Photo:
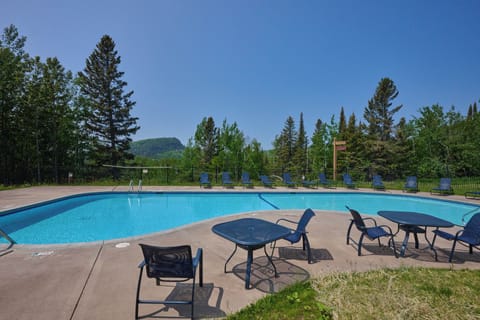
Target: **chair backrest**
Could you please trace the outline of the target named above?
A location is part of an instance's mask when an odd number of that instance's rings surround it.
[[[354,223],[356,227],[359,231],[364,232],[366,228],[366,226],[359,212],[346,206],[346,207],[350,212],[352,216]]]
[[[208,183],[209,181],[208,173],[204,172],[202,172],[200,176],[200,182],[204,183]]]
[[[451,187],[451,179],[449,178],[441,178],[440,180],[439,189],[444,190],[449,190]]]
[[[373,175],[372,180],[374,181],[372,182],[381,183],[382,181],[382,177],[379,175]]]
[[[327,183],[327,179],[325,173],[320,173],[319,175],[319,179],[321,183]]]
[[[248,172],[243,172],[242,175],[242,182],[250,182],[250,177]]]
[[[478,243],[480,243],[480,213],[476,213],[467,223],[464,228],[463,235],[465,236],[469,236],[478,239]]]
[[[225,182],[229,182],[231,181],[230,174],[227,172],[222,172],[222,181]]]
[[[353,183],[352,182],[352,179],[350,175],[348,173],[344,173],[346,174],[343,174],[343,179],[344,183],[349,184]]]
[[[194,273],[191,249],[191,247],[187,245],[168,247],[160,247],[143,244],[140,244],[144,257],[147,276],[151,278],[159,278],[168,281],[168,279],[190,279],[194,277]]]
[[[291,182],[291,177],[289,173],[285,173],[284,172],[283,177],[284,182]]]
[[[298,223],[296,231],[298,232],[305,233],[306,231],[306,227],[309,222],[311,219],[311,218],[315,216],[315,214],[312,209],[309,208],[304,211],[304,212]]]
[[[417,177],[415,176],[407,176],[406,181],[405,187],[410,188],[416,188],[417,186]]]

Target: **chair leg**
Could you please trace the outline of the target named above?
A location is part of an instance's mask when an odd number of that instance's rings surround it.
[[[136,298],[135,313],[135,319],[139,319],[138,318],[139,300],[140,290],[141,283],[143,270],[143,266],[142,268],[141,266],[140,271],[137,286]]]
[[[192,290],[191,307],[191,319],[194,319],[194,306],[195,290],[195,276],[194,274],[193,281]]]
[[[469,253],[472,254],[473,254],[473,245],[469,245]]]
[[[359,240],[358,247],[358,256],[361,256],[361,249],[363,240],[364,234],[362,233]]]
[[[304,252],[306,249],[307,253],[307,257],[308,261],[309,264],[313,263],[312,258],[311,249],[308,238],[306,234],[304,234],[303,236],[302,234],[304,248]]]
[[[389,244],[391,241],[395,257],[398,258],[398,253],[397,253],[395,244],[394,240],[394,236],[392,235],[391,234],[391,239],[389,240]]]
[[[351,222],[349,226],[347,231],[346,242],[347,246],[349,244],[351,229],[354,223],[354,220],[351,220]]]
[[[452,248],[450,254],[449,258],[449,262],[452,262],[454,252],[457,240],[456,238],[453,242]]]

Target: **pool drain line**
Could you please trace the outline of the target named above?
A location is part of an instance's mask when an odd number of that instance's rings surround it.
[[[101,252],[102,252],[104,244],[104,241],[102,241],[102,243],[98,251],[94,261],[91,267],[89,272],[82,289],[78,298],[73,309],[72,313],[70,317],[70,320],[72,320],[80,302],[80,301],[82,298],[87,285],[92,274],[95,266],[97,262]]]

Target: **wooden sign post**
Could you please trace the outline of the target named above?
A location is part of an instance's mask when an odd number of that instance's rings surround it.
[[[336,141],[336,138],[334,138],[333,145],[333,180],[336,181],[337,161],[337,151],[345,151],[346,149],[346,141]]]

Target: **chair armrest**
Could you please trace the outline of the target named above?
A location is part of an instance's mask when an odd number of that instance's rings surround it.
[[[365,221],[367,220],[371,221],[369,220],[373,221],[374,225],[377,226],[377,223],[375,219],[373,218],[366,217],[362,219]]]
[[[142,260],[138,266],[138,268],[143,268],[146,264],[145,260],[143,260],[143,262]]]
[[[290,220],[285,218],[281,218],[276,221],[277,225],[280,221],[283,221],[291,223],[296,225],[299,224],[295,221]]]

